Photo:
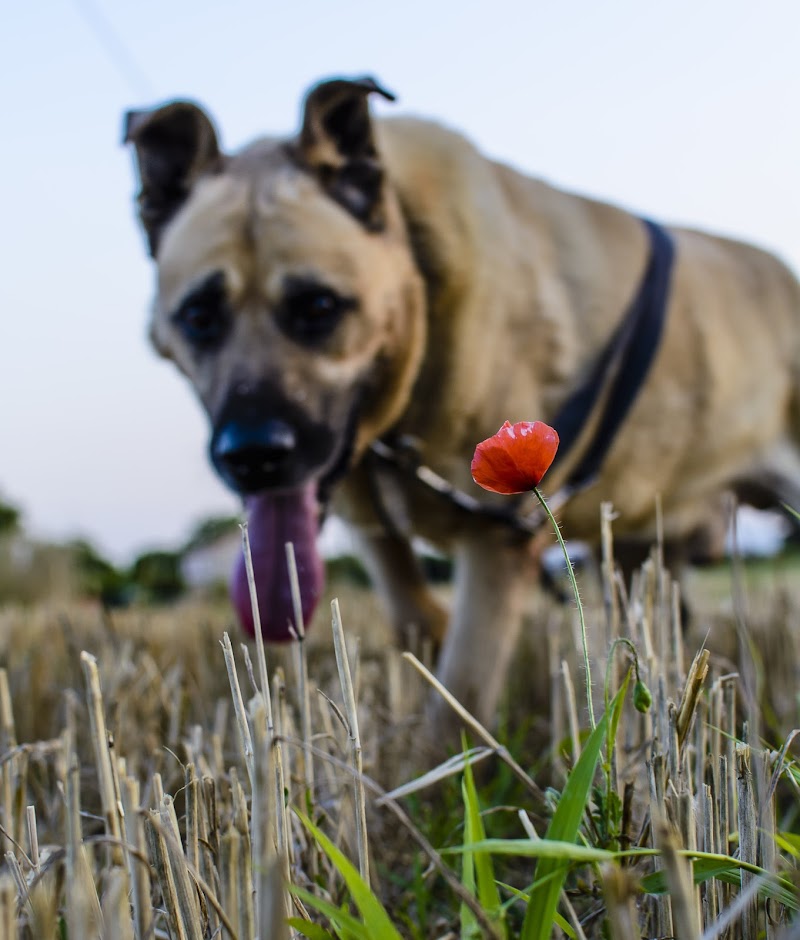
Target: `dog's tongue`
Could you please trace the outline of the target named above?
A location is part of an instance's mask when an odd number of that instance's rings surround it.
[[[286,493],[257,495],[247,499],[248,528],[263,638],[271,642],[292,640],[289,623],[296,628],[285,547],[286,542],[293,542],[298,574],[304,624],[308,624],[321,594],[324,580],[323,564],[316,547],[317,523],[316,489],[313,484],[298,490]],[[241,554],[234,569],[231,585],[232,600],[245,630],[253,636],[255,629],[244,558]]]

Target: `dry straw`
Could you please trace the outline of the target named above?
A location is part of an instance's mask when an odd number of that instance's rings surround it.
[[[254,694],[245,696],[230,636],[216,644],[227,615],[201,636],[198,618],[171,611],[165,624],[154,611],[124,619],[74,621],[57,631],[44,615],[39,633],[27,619],[8,642],[18,667],[0,670],[0,820],[5,862],[0,878],[0,936],[145,939],[170,937],[290,940],[286,916],[325,921],[295,894],[300,889],[351,912],[340,873],[299,820],[309,813],[339,849],[352,856],[362,877],[388,908],[408,896],[394,889],[411,854],[423,860],[416,891],[430,891],[435,914],[418,927],[420,935],[441,937],[459,929],[459,907],[472,911],[478,932],[499,937],[498,926],[460,877],[460,868],[414,824],[408,806],[421,803],[432,812],[451,779],[476,764],[489,792],[500,761],[517,785],[515,811],[484,805],[487,829],[495,814],[512,821],[522,843],[538,845],[541,816],[578,758],[586,692],[572,681],[582,667],[561,613],[553,608],[536,623],[547,636],[553,687],[544,692],[560,713],[559,760],[549,763],[546,795],[507,744],[465,710],[419,660],[354,643],[343,621],[344,601],[331,604],[334,654],[306,640],[296,645],[297,680],[287,690],[281,666],[269,668],[261,641],[244,658]],[[612,509],[603,514],[603,592],[593,620],[604,646],[633,644],[655,701],[648,715],[624,708],[614,747],[605,748],[595,784],[604,801],[583,811],[583,844],[600,846],[610,807],[618,807],[618,848],[659,854],[584,867],[560,896],[560,911],[577,938],[599,938],[604,916],[614,940],[655,937],[752,939],[794,937],[784,901],[792,901],[791,887],[771,874],[794,864],[787,852],[776,849],[775,809],[787,783],[793,800],[800,798],[788,737],[778,751],[763,750],[752,719],[759,671],[741,658],[754,655],[745,611],[739,610],[739,660],[735,670],[704,643],[687,670],[677,585],[664,573],[659,547],[630,585],[622,585],[613,562]],[[420,700],[409,702],[410,678],[419,676],[427,694],[441,696],[478,745],[385,792],[370,776],[382,771]],[[716,877],[693,883],[703,865],[735,855],[743,867],[739,884]],[[291,551],[287,548],[297,633],[305,634]],[[608,669],[612,693],[624,671],[626,656],[618,656]],[[524,887],[532,868],[517,860],[509,877]],[[27,723],[46,719],[37,737],[19,730]],[[460,818],[448,820],[451,845],[459,839]],[[376,860],[393,875],[378,884]],[[53,702],[49,708],[32,710],[30,702]],[[84,701],[66,690],[82,685]],[[257,605],[250,564],[251,601]]]

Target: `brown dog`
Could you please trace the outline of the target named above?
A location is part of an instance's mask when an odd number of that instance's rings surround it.
[[[196,389],[212,423],[211,459],[224,480],[248,499],[265,634],[283,636],[291,609],[281,591],[284,582],[283,541],[295,541],[306,613],[319,589],[320,568],[312,545],[319,501],[332,495],[335,510],[352,522],[363,543],[366,560],[401,635],[411,624],[443,640],[439,670],[445,685],[484,720],[493,715],[520,624],[522,599],[531,579],[529,538],[510,525],[464,509],[422,482],[408,465],[417,460],[486,507],[511,505],[479,490],[469,476],[475,444],[495,432],[505,419],[553,421],[602,361],[648,270],[652,248],[643,221],[615,207],[562,192],[484,157],[463,136],[418,119],[372,120],[366,100],[371,92],[391,97],[371,80],[322,82],[306,98],[302,127],[297,137],[260,139],[233,156],[222,153],[210,118],[194,104],[178,102],[128,116],[126,139],[134,143],[141,177],[140,215],[158,271],[151,337],[160,353],[174,360]],[[562,506],[561,519],[568,537],[596,539],[600,500],[615,504],[618,534],[646,540],[653,536],[655,496],[661,494],[666,538],[683,542],[705,527],[724,488],[760,504],[783,500],[800,507],[799,391],[800,291],[794,277],[777,259],[751,246],[674,228],[665,321],[653,363],[600,464],[596,481]],[[449,620],[428,593],[409,544],[416,533],[453,553],[457,566],[454,607]],[[554,492],[580,461],[601,418],[607,386],[602,375],[591,410],[561,463],[545,479],[545,489]],[[392,447],[377,458],[370,450],[376,442]]]

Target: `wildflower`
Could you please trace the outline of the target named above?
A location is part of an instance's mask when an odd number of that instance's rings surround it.
[[[634,687],[633,696],[633,700],[636,710],[642,713],[646,713],[652,705],[652,695],[646,684],[638,678]]]
[[[477,445],[471,465],[472,476],[477,484],[490,491],[510,495],[532,490],[539,500],[554,530],[565,560],[580,620],[586,682],[587,702],[591,727],[595,728],[588,646],[584,614],[573,567],[559,527],[538,485],[552,463],[558,448],[559,437],[555,429],[540,421],[511,423],[506,421],[496,434]]]
[[[506,421],[496,434],[477,445],[471,466],[473,480],[484,489],[507,495],[530,491],[537,487],[553,461],[559,444],[558,433],[542,421],[510,423]]]

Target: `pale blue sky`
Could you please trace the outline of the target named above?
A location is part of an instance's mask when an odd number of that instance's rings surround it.
[[[144,338],[152,275],[133,216],[131,158],[119,144],[122,110],[177,96],[190,96],[208,105],[231,149],[258,133],[294,130],[302,94],[310,83],[326,75],[372,73],[400,97],[396,108],[438,118],[464,131],[491,154],[567,187],[608,198],[656,218],[711,228],[771,247],[800,269],[800,5],[794,0],[760,3],[720,0],[529,2],[265,2],[46,0],[3,5],[0,14],[0,100],[4,124],[0,162],[0,258],[0,495],[20,504],[36,534],[55,537],[84,533],[121,561],[146,546],[179,544],[197,518],[237,506],[206,466],[206,421],[181,378],[152,354]]]

